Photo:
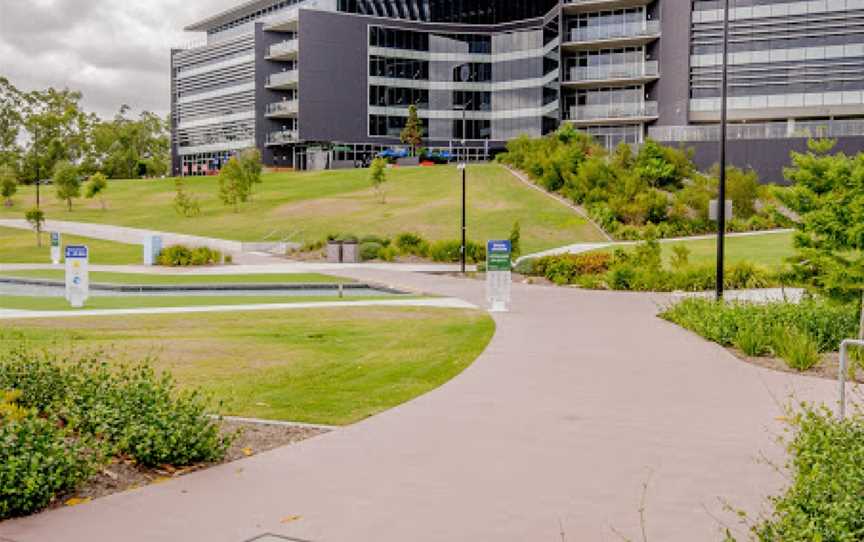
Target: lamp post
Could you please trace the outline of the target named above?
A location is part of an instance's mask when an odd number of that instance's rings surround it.
[[[727,140],[727,108],[728,44],[729,22],[729,0],[724,0],[723,14],[723,24],[721,82],[720,125],[720,160],[719,185],[717,211],[718,226],[717,249],[716,294],[716,300],[721,301],[724,295],[725,234],[726,226],[726,162]]]
[[[460,165],[462,172],[462,215],[460,259],[461,261],[461,272],[464,276],[466,272],[467,246],[467,213],[466,209],[467,205],[467,163],[468,159],[467,152],[467,112],[470,102],[466,99],[464,104],[454,105],[454,109],[462,111],[462,137],[463,161]],[[464,64],[459,67],[458,73],[460,82],[468,82],[471,77],[470,64]]]

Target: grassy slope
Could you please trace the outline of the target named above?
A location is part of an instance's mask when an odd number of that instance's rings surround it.
[[[30,231],[17,229],[0,227],[0,263],[51,263],[50,256],[50,238],[48,234],[42,234],[42,248],[37,246],[35,233]],[[84,244],[90,246],[92,257],[91,263],[107,265],[141,264],[143,256],[142,246],[91,239],[68,235],[63,235],[62,240],[63,245]],[[18,216],[8,216],[12,218],[23,218],[23,212]]]
[[[218,202],[218,181],[213,178],[191,178],[186,181],[187,190],[201,199],[202,215],[192,219],[181,218],[173,209],[174,185],[171,180],[111,181],[106,196],[109,206],[107,212],[100,211],[98,201],[78,200],[72,212],[66,212],[59,201],[49,197],[45,206],[48,218],[122,225],[248,241],[286,237],[307,241],[320,240],[330,233],[379,234],[393,235],[406,231],[416,231],[433,240],[456,239],[459,235],[461,192],[460,176],[456,169],[450,166],[430,168],[399,168],[388,170],[387,205],[380,204],[368,181],[368,170],[347,170],[318,172],[267,174],[252,201],[236,214]],[[599,232],[572,211],[522,184],[497,164],[469,166],[469,236],[477,241],[508,236],[514,221],[519,220],[522,226],[523,251],[532,252],[581,241],[601,240]],[[13,209],[0,209],[0,217],[20,217],[33,200],[32,189],[24,187],[20,192]]]
[[[766,233],[758,235],[726,238],[726,261],[731,264],[745,261],[765,267],[775,267],[782,266],[788,257],[794,256],[795,252],[793,245],[793,234],[789,232],[781,233]],[[677,245],[683,245],[691,250],[690,259],[691,264],[701,265],[714,264],[716,260],[716,239],[701,239],[697,240],[666,242],[661,243],[664,261],[668,265],[673,254],[672,248]],[[615,249],[607,248],[600,251],[611,253]],[[626,250],[633,250],[630,246]]]
[[[118,358],[138,359],[153,353],[159,368],[170,370],[183,385],[201,385],[225,403],[220,411],[227,414],[345,425],[405,402],[442,384],[466,368],[485,348],[494,332],[494,322],[481,311],[413,308],[351,308],[347,309],[256,313],[219,313],[111,318],[100,317],[6,322],[0,330],[0,339],[22,337],[36,344],[57,347],[111,348]]]
[[[282,296],[189,296],[176,295],[110,296],[90,297],[82,309],[73,309],[63,297],[27,296],[0,296],[0,308],[5,309],[41,311],[65,311],[117,309],[156,308],[181,307],[242,305],[265,304],[298,303],[326,301],[356,301],[376,299],[393,299],[392,296],[357,296],[347,297],[340,300],[335,292],[329,296],[293,296],[289,294]],[[399,297],[399,299],[405,299],[410,297]]]
[[[164,285],[245,284],[314,283],[344,283],[355,282],[351,279],[314,273],[283,274],[213,275],[181,275],[130,273],[90,272],[90,283],[130,285]],[[41,269],[40,270],[0,271],[0,276],[9,277],[55,280],[62,281],[65,276],[65,270]]]

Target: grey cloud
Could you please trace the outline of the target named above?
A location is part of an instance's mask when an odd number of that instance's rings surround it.
[[[195,36],[185,35],[181,29],[190,23],[237,4],[243,0],[0,0],[0,75],[7,77],[19,88],[27,90],[50,87],[67,87],[82,91],[84,107],[104,117],[111,117],[122,104],[129,104],[135,111],[148,110],[167,115],[169,107],[169,54],[170,48],[192,40]]]

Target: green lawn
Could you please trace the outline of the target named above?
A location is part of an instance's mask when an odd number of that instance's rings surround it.
[[[431,168],[396,168],[388,170],[387,204],[380,203],[368,180],[369,170],[353,170],[268,174],[254,196],[254,202],[243,205],[239,214],[222,205],[218,198],[218,181],[211,177],[186,179],[186,190],[199,197],[202,213],[198,218],[183,218],[173,210],[174,184],[172,180],[111,181],[106,194],[109,210],[101,211],[98,201],[76,200],[72,212],[67,212],[55,197],[44,198],[48,219],[105,223],[245,241],[277,240],[283,238],[302,241],[317,241],[332,233],[394,235],[406,231],[415,231],[432,240],[455,239],[460,235],[461,185],[459,172],[451,165]],[[501,166],[490,164],[468,166],[469,238],[478,241],[507,237],[514,222],[519,219],[522,229],[523,252],[528,253],[577,242],[603,240],[599,232],[571,210],[521,183]],[[20,218],[33,203],[33,188],[22,187],[12,209],[0,209],[0,217]]]
[[[494,322],[482,311],[454,309],[358,307],[331,310],[213,313],[191,315],[154,315],[123,317],[92,317],[7,321],[0,328],[0,344],[22,338],[45,348],[80,348],[105,350],[118,360],[139,359],[152,354],[159,368],[171,371],[182,385],[201,385],[223,403],[220,412],[224,414],[329,424],[348,424],[393,407],[440,386],[470,365],[488,344],[494,331]]]
[[[746,261],[765,267],[778,267],[784,265],[786,258],[794,256],[795,252],[793,245],[793,233],[789,232],[767,233],[758,235],[726,238],[726,262],[732,264]],[[716,262],[716,239],[702,239],[697,240],[666,242],[661,243],[664,261],[668,267],[673,253],[673,247],[677,245],[686,246],[691,252],[689,262],[697,265],[712,264]],[[600,251],[611,253],[614,248],[607,248]],[[627,246],[626,250],[632,250],[632,246]]]
[[[355,282],[351,279],[314,273],[281,274],[217,275],[177,275],[101,272],[91,272],[89,275],[91,283],[96,283],[122,285],[193,285],[228,284],[251,284],[346,283]],[[41,269],[38,270],[0,271],[0,277],[28,278],[64,281],[66,271]]]
[[[31,231],[0,227],[0,264],[39,263],[51,264],[50,249],[50,238],[48,234],[42,234],[42,248],[37,246],[35,233]],[[91,250],[92,258],[91,263],[106,265],[140,264],[143,258],[143,250],[141,245],[126,244],[67,235],[62,235],[62,245],[87,244]],[[23,218],[23,211],[20,216],[15,216],[11,218]]]
[[[335,291],[332,296],[299,296],[287,294],[283,296],[216,296],[149,295],[135,296],[108,296],[90,297],[82,309],[72,309],[64,297],[28,296],[0,296],[0,309],[6,309],[40,311],[65,311],[153,308],[213,306],[268,304],[345,301],[380,300],[393,299],[393,296],[350,296],[340,299]],[[411,296],[401,296],[397,299],[411,299]]]

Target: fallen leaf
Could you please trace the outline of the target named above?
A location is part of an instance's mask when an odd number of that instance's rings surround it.
[[[88,497],[86,498],[71,498],[65,501],[65,505],[70,507],[88,503],[93,499]]]
[[[242,449],[243,454],[248,457],[252,455],[253,455],[254,452],[252,448],[248,447]]]
[[[301,517],[303,516],[296,515],[292,515],[282,518],[280,522],[283,524],[291,523],[292,522],[298,521],[303,518]]]
[[[149,483],[152,485],[164,483],[171,480],[171,478],[162,476],[155,478]]]

